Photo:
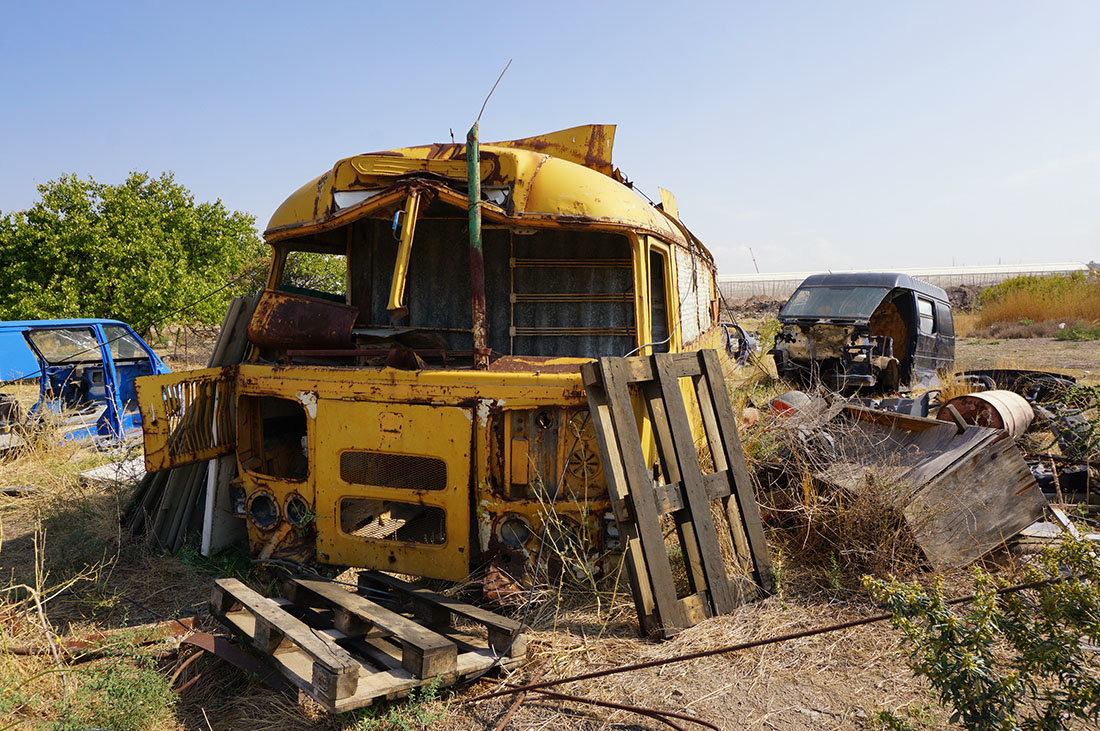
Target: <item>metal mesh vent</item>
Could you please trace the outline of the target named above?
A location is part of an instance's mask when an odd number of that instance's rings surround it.
[[[441,490],[447,487],[446,463],[439,459],[390,453],[359,451],[349,451],[341,454],[340,461],[341,479],[349,483],[409,490]]]

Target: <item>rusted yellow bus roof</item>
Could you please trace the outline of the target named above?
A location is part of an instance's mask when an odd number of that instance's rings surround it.
[[[615,127],[611,125],[587,125],[529,138],[481,145],[482,191],[498,191],[498,199],[484,203],[486,215],[494,213],[510,222],[546,220],[602,224],[651,233],[682,245],[689,244],[681,227],[623,182],[610,163]],[[466,178],[465,145],[449,143],[396,149],[354,156],[338,161],[332,169],[298,189],[274,212],[264,236],[270,242],[303,235],[354,220],[369,210],[370,200],[406,175],[427,174],[444,188],[455,187],[465,198]]]

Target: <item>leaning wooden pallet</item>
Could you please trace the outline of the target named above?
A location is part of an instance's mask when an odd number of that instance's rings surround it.
[[[740,604],[774,588],[773,571],[734,416],[716,351],[706,350],[688,353],[600,359],[581,368],[608,483],[613,512],[626,542],[627,563],[642,633],[671,636],[707,617],[730,612]],[[687,591],[677,591],[661,521],[670,515],[687,570]],[[646,410],[656,441],[660,479],[655,481],[644,452],[634,403]],[[685,391],[694,398],[713,469],[703,470],[696,447],[684,395]],[[712,503],[719,503],[720,510],[712,512]]]
[[[214,584],[211,603],[215,615],[273,663],[288,680],[330,712],[345,712],[381,700],[403,697],[416,687],[438,682],[443,687],[495,668],[513,668],[525,659],[525,642],[516,622],[471,605],[446,598],[376,572],[364,572],[359,592],[320,578],[293,577],[283,584],[284,597],[270,598],[262,596],[235,579],[217,579]],[[452,625],[455,616],[489,629],[489,640]],[[402,607],[415,606],[432,621],[430,626]],[[508,642],[504,643],[501,631],[507,634]]]

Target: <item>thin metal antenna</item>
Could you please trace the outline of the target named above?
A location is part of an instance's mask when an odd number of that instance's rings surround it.
[[[484,101],[475,123],[479,122],[489,99],[499,83],[503,76],[510,66],[512,59],[509,60],[491,89]]]
[[[756,269],[756,273],[759,274],[759,268],[751,247],[748,248],[751,257],[754,264],[754,268]]]

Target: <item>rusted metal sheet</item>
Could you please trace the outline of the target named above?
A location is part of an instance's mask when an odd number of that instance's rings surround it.
[[[539,152],[580,164],[608,176],[613,175],[612,152],[616,128],[615,125],[585,125],[538,136],[502,142],[489,143],[493,146],[515,148]]]
[[[290,690],[293,686],[277,670],[267,663],[244,650],[230,638],[203,632],[194,632],[182,640],[182,644],[188,644],[199,648],[238,668],[270,688],[277,691]],[[197,680],[198,675],[179,688],[177,692],[182,692]]]
[[[943,421],[952,421],[952,416],[945,407],[953,406],[968,424],[1005,430],[1014,438],[1022,436],[1036,416],[1034,410],[1025,398],[1011,391],[1003,390],[994,390],[969,394],[956,397],[947,402],[939,411],[937,418]]]
[[[358,308],[337,302],[269,289],[265,289],[260,296],[248,328],[248,340],[258,347],[276,349],[313,347],[318,348],[351,347],[351,334],[358,312]]]
[[[237,369],[229,366],[137,378],[135,384],[138,405],[142,416],[146,471],[152,472],[208,460],[232,451],[235,443],[235,428],[232,422],[232,410]]]

